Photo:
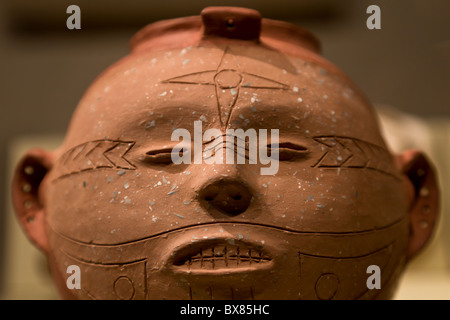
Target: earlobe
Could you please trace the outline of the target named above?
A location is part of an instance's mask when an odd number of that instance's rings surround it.
[[[405,152],[397,158],[402,172],[406,177],[411,191],[411,198],[409,211],[410,225],[410,236],[408,246],[408,260],[412,258],[420,252],[430,239],[437,221],[439,209],[439,193],[435,171],[428,159],[420,152],[415,150],[410,150]]]
[[[32,149],[24,155],[16,167],[12,183],[12,195],[14,208],[19,221],[22,227],[31,241],[39,248],[45,252],[48,252],[48,241],[45,229],[45,204],[43,200],[44,189],[45,187],[42,183],[45,177],[53,165],[53,157],[52,153],[39,149]]]

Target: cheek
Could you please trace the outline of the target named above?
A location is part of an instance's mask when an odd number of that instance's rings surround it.
[[[82,173],[51,182],[47,199],[48,204],[47,217],[48,224],[53,230],[83,242],[106,243],[119,243],[143,238],[175,227],[185,214],[183,210],[189,207],[195,213],[194,203],[191,207],[192,194],[187,188],[183,188],[185,175],[163,173],[152,170],[151,173],[137,170],[128,171],[97,170],[91,173]]]
[[[407,199],[402,181],[387,175],[372,170],[350,169],[339,169],[292,168],[284,171],[282,176],[262,178],[260,183],[263,187],[258,189],[263,194],[259,197],[264,201],[263,205],[270,214],[266,217],[275,224],[279,224],[293,230],[313,232],[355,232],[368,231],[388,226],[396,223],[405,218],[407,211]]]

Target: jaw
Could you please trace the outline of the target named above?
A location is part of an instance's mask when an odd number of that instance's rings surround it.
[[[398,223],[372,232],[333,234],[294,232],[266,226],[235,223],[216,223],[185,228],[154,237],[116,245],[101,245],[82,243],[53,232],[51,238],[53,244],[59,243],[59,250],[53,252],[53,268],[64,298],[95,299],[287,299],[362,299],[389,298],[404,264],[404,255],[408,230],[405,220]],[[65,288],[67,265],[79,265],[81,270],[82,289],[76,291]],[[366,283],[368,276],[367,267],[371,265],[379,265],[382,275],[382,290],[368,290]]]

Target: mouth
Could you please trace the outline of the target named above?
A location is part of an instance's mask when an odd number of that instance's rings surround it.
[[[209,241],[196,243],[179,250],[173,261],[173,265],[180,271],[204,271],[208,272],[215,271],[245,271],[247,272],[253,269],[257,270],[272,265],[272,258],[265,252],[261,246],[257,246],[244,242],[238,242],[234,240],[225,240],[212,242]]]

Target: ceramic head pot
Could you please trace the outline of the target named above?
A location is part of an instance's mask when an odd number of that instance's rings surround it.
[[[426,158],[419,151],[409,151],[401,155],[392,155],[383,141],[372,106],[355,85],[337,68],[319,55],[319,45],[313,35],[291,24],[261,18],[259,13],[249,8],[206,8],[200,16],[157,22],[141,30],[132,40],[132,52],[100,75],[82,99],[73,117],[63,145],[55,151],[31,150],[21,160],[15,173],[13,198],[18,217],[27,235],[48,257],[54,279],[64,299],[390,299],[405,264],[422,249],[431,235],[436,218],[438,197],[434,173]],[[80,270],[81,288],[68,288],[68,266],[77,266]],[[378,268],[381,280],[370,289],[368,277]]]

